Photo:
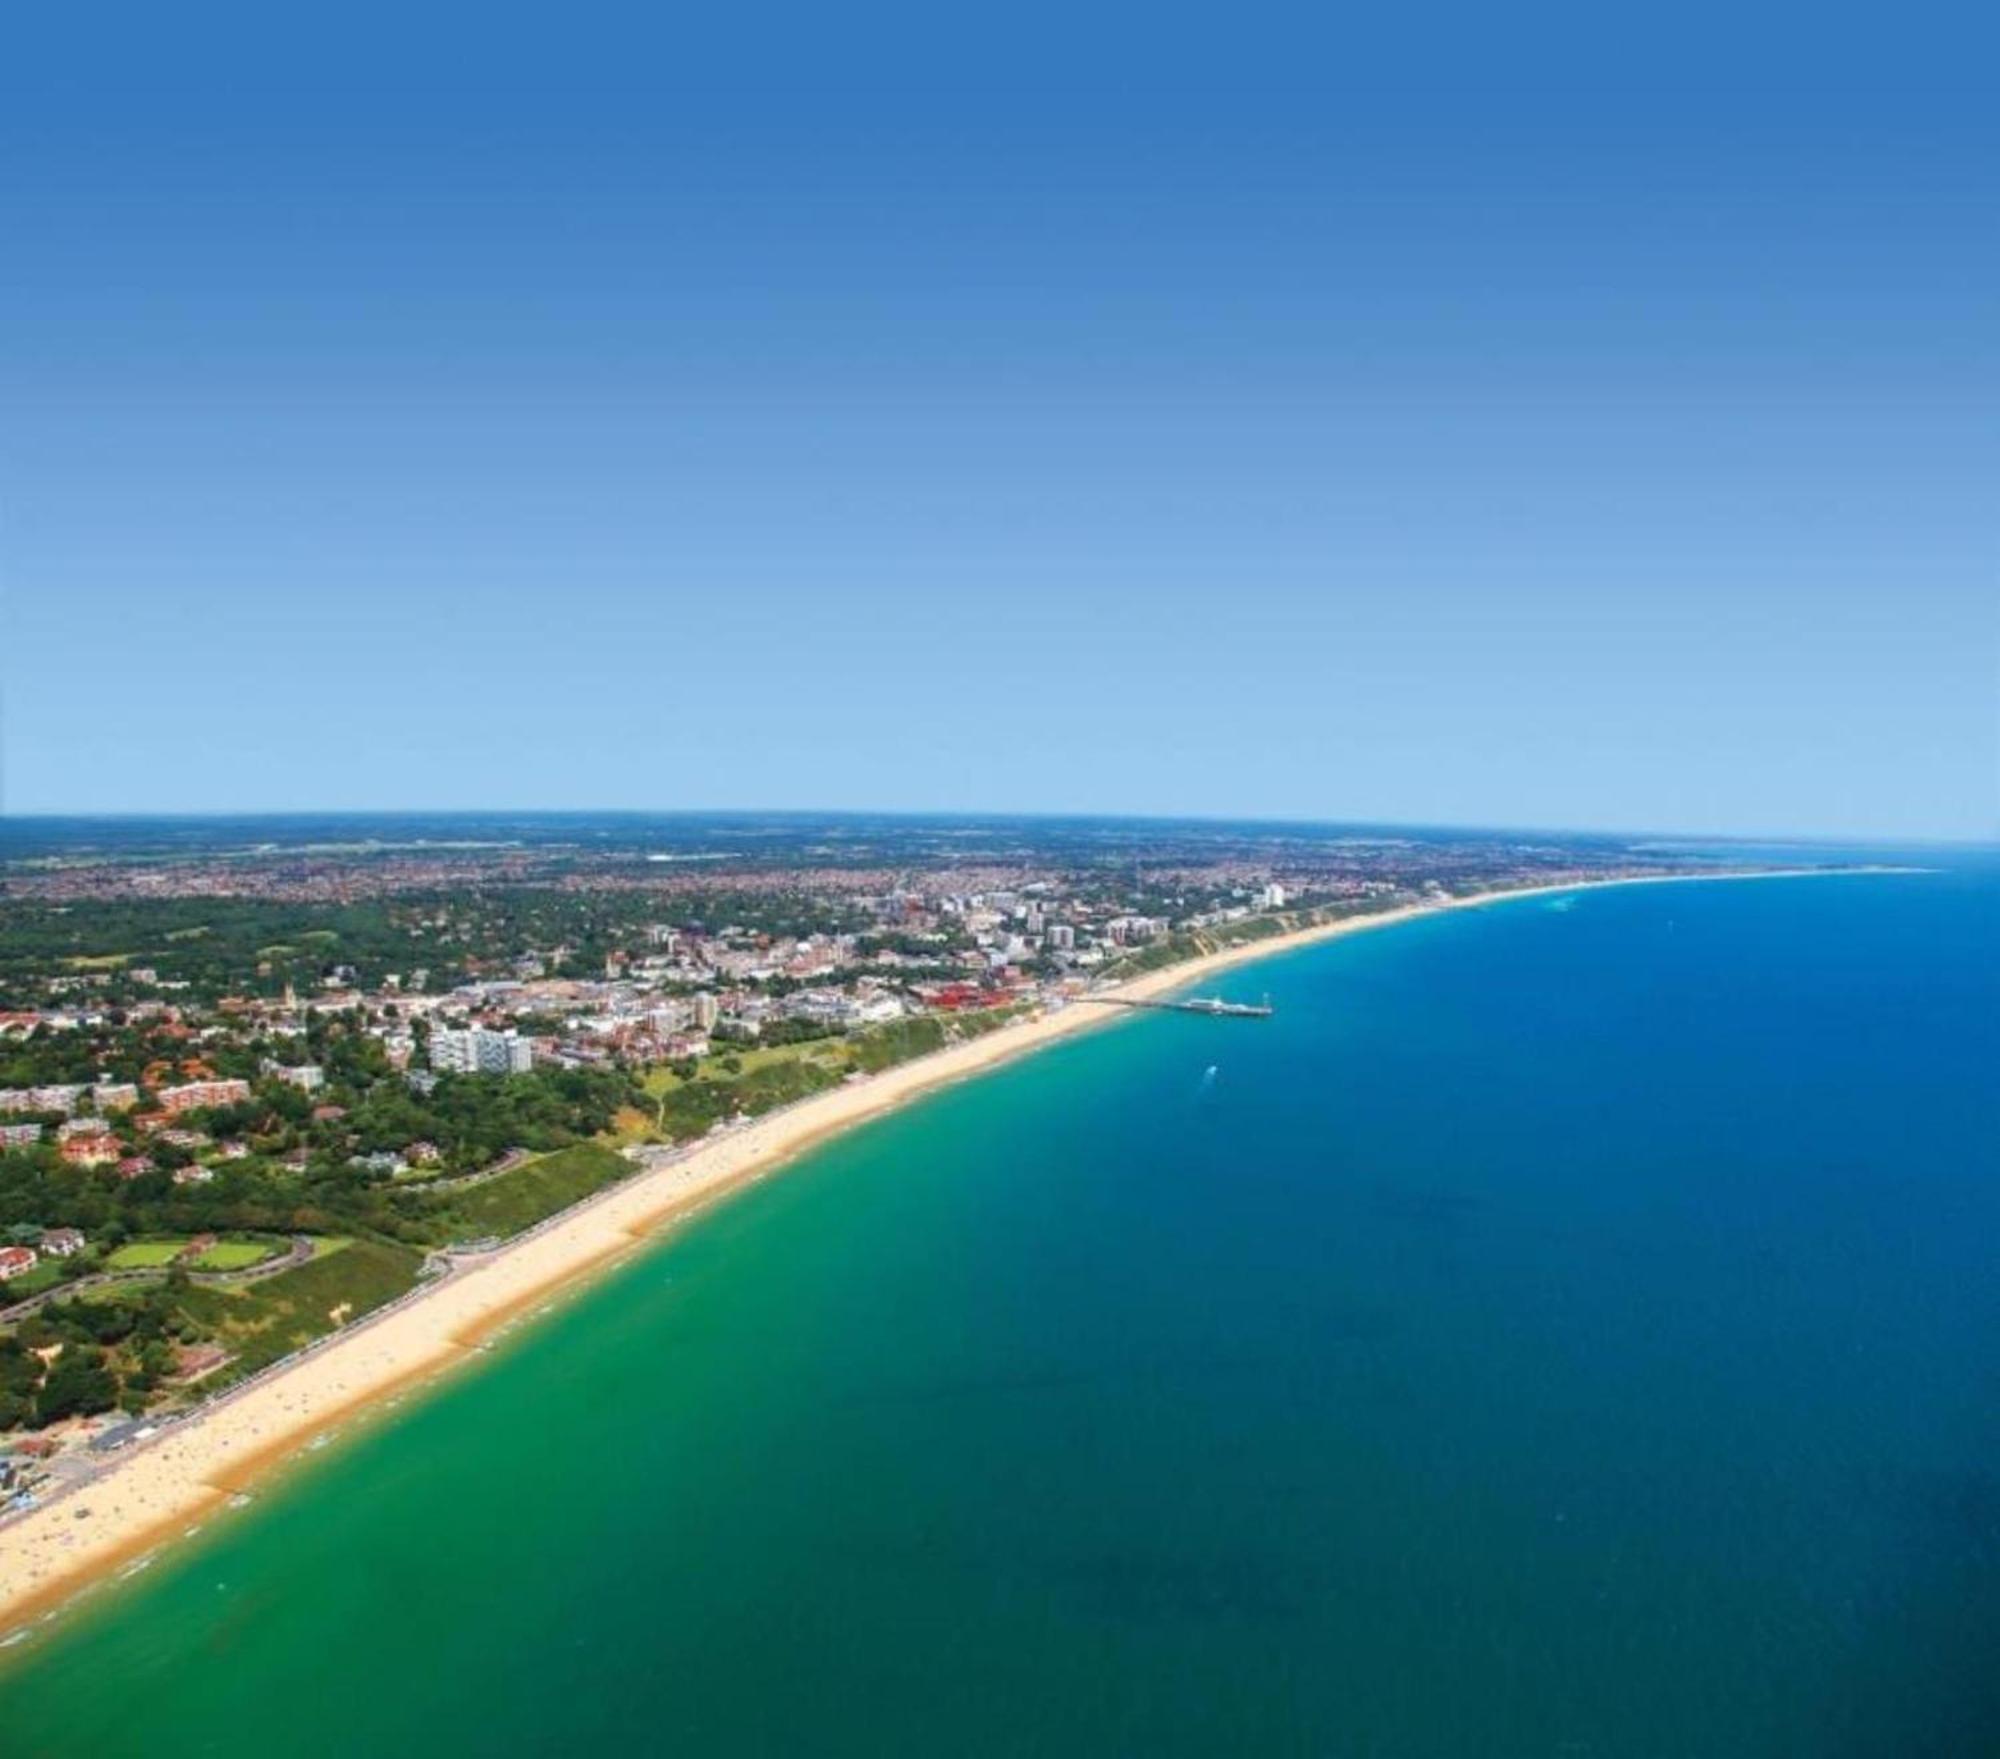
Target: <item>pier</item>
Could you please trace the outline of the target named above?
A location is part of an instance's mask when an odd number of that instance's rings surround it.
[[[1241,1018],[1268,1018],[1275,1012],[1268,1002],[1261,1005],[1231,1002],[1211,997],[1198,997],[1182,999],[1142,999],[1122,997],[1110,994],[1084,994],[1073,998],[1078,1001],[1132,1009],[1147,1009],[1188,1012],[1216,1017]]]

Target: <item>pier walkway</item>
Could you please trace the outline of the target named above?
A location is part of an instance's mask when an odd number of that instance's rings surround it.
[[[1211,997],[1199,997],[1180,999],[1138,999],[1106,994],[1086,994],[1072,998],[1077,1001],[1124,1008],[1191,1012],[1209,1016],[1239,1018],[1264,1018],[1275,1012],[1268,1002],[1261,1005],[1231,1002]]]

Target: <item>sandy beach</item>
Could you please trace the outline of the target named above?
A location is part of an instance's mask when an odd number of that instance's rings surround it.
[[[475,1356],[479,1342],[577,1279],[640,1249],[661,1231],[726,1190],[770,1170],[825,1138],[946,1084],[976,1074],[1062,1038],[1127,1017],[1120,1009],[1074,1002],[813,1098],[728,1133],[670,1164],[639,1175],[369,1320],[119,1458],[101,1477],[0,1528],[0,1633],[13,1631],[121,1565],[195,1528],[236,1494],[359,1408]],[[1101,993],[1137,1000],[1158,996],[1225,969],[1315,943],[1444,911],[1579,887],[1562,885],[1493,893],[1447,903],[1424,904],[1300,930],[1185,962]],[[1638,877],[1594,884],[1646,883]]]

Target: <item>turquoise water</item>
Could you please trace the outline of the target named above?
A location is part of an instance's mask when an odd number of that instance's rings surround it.
[[[1429,920],[1237,971],[1222,987],[1278,1005],[1265,1024],[1156,1015],[1077,1041],[841,1139],[574,1302],[472,1375],[355,1442],[42,1641],[0,1677],[0,1746],[8,1755],[736,1753],[803,1754],[1870,1755],[1996,1751],[2000,1614],[2000,874],[1958,873],[1626,889]]]

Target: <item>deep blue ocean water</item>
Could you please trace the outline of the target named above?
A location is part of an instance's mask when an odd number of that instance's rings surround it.
[[[1511,903],[1372,933],[1231,973],[1220,988],[1277,1005],[1268,1023],[1150,1015],[1073,1042],[852,1134],[737,1199],[526,1333],[486,1368],[352,1443],[17,1656],[0,1677],[0,1749],[11,1755],[660,1753],[1831,1756],[2000,1753],[2000,872],[1967,863],[1945,873],[1643,887]]]

